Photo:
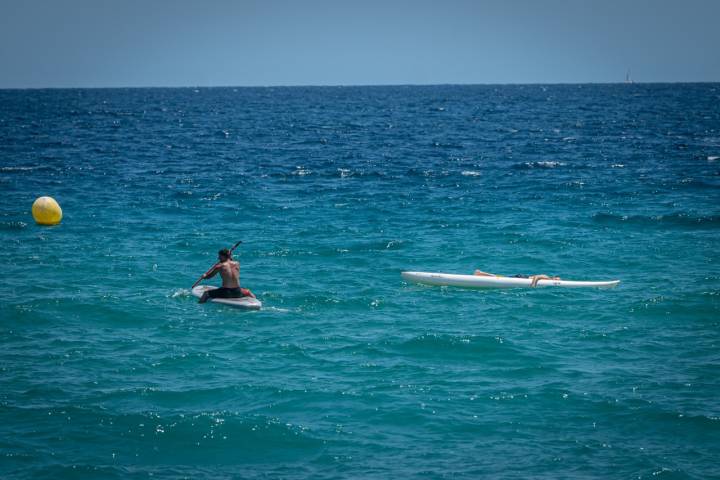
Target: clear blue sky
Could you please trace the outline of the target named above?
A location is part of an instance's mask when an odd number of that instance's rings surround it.
[[[0,88],[33,87],[339,85],[393,84],[622,82],[629,68],[633,79],[640,82],[687,81],[720,81],[720,59],[718,34],[720,0],[574,0],[414,0],[352,0],[252,0],[0,0]]]

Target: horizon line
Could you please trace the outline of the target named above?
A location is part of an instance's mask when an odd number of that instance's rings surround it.
[[[577,86],[588,85],[649,85],[672,84],[709,84],[720,83],[720,79],[715,81],[635,81],[629,82],[625,81],[609,82],[549,82],[527,83],[518,82],[498,83],[415,83],[361,84],[298,84],[254,85],[188,85],[166,86],[144,86],[140,85],[122,86],[74,86],[60,87],[56,86],[34,87],[0,87],[0,91],[9,90],[76,90],[129,89],[217,89],[224,88],[247,89],[294,88],[330,88],[415,87],[453,86],[548,86],[573,85]]]

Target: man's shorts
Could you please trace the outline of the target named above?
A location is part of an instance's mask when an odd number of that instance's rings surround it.
[[[216,289],[208,290],[208,296],[211,298],[241,298],[249,295],[246,289],[238,288],[231,288],[221,287]]]

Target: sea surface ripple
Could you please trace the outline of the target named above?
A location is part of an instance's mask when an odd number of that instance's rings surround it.
[[[0,90],[0,266],[0,474],[1,478],[319,478],[719,478],[720,434],[720,84],[448,86],[46,90]],[[404,270],[470,273],[476,268],[503,274],[548,273],[571,279],[621,279],[617,289],[474,291],[406,285],[398,274]],[[242,282],[265,302],[261,312],[242,312],[216,305],[198,305],[187,289],[214,260],[216,251],[241,239]],[[63,206],[64,221],[57,227],[37,227],[29,212],[34,198],[51,195]]]

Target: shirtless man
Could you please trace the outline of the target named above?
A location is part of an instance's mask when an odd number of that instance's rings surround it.
[[[545,279],[560,280],[560,277],[554,276],[553,277],[543,274],[539,274],[535,275],[528,276],[524,275],[515,275],[514,278],[527,278],[531,279],[531,287],[536,287],[539,280]],[[482,270],[475,270],[474,275],[479,276],[491,276],[495,277],[497,275],[481,271]]]
[[[220,288],[205,291],[199,301],[199,303],[205,303],[210,298],[240,298],[246,296],[254,296],[249,290],[240,288],[239,276],[240,270],[240,266],[239,262],[233,260],[231,251],[227,249],[223,249],[218,252],[218,262],[207,272],[201,278],[201,280],[211,278],[219,273],[222,279],[222,287]]]

